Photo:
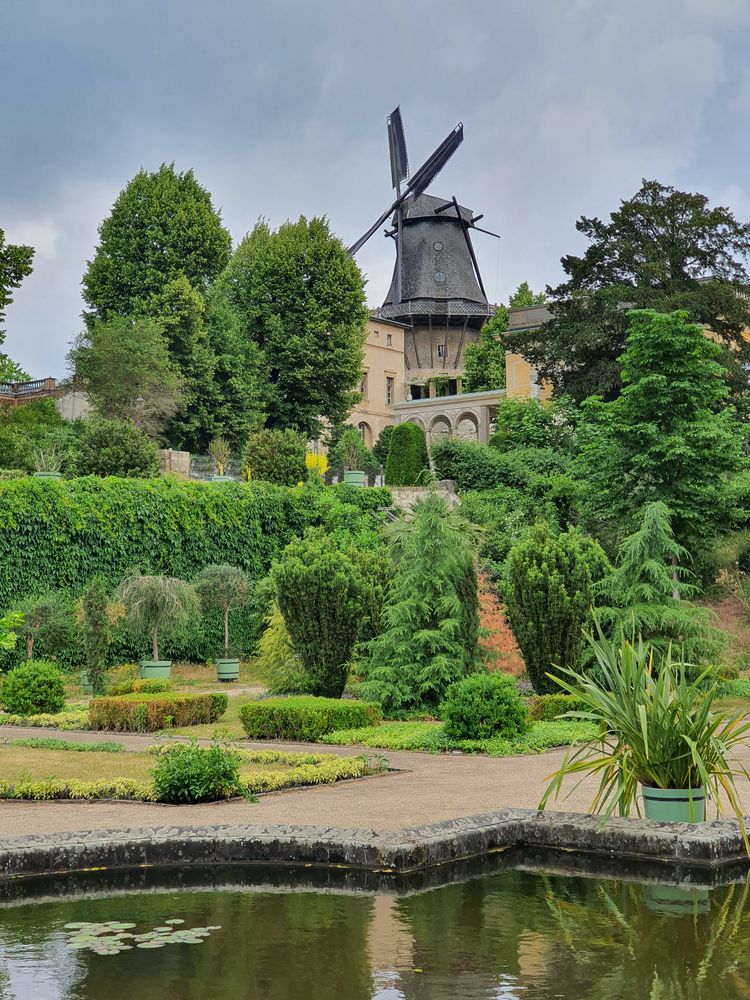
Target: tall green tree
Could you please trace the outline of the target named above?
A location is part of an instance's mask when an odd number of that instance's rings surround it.
[[[0,228],[0,345],[4,342],[6,334],[3,325],[7,306],[11,304],[13,300],[12,292],[20,286],[24,278],[31,274],[35,249],[25,245],[10,244],[6,242],[4,230]]]
[[[600,525],[633,526],[636,515],[648,502],[663,501],[671,512],[675,540],[696,557],[722,528],[725,519],[726,474],[740,467],[743,430],[728,402],[729,390],[722,376],[721,347],[705,336],[701,327],[688,321],[687,312],[661,313],[645,310],[630,312],[627,347],[621,358],[623,390],[618,398],[608,403],[595,396],[584,404],[584,421],[579,429],[577,471],[587,484],[587,508]]]
[[[334,425],[343,421],[358,398],[357,387],[361,378],[366,312],[363,275],[340,241],[332,235],[325,218],[301,219],[286,223],[275,231],[261,221],[238,247],[219,281],[219,287],[239,316],[243,336],[255,343],[262,354],[266,377],[267,425],[271,428],[295,428],[310,437],[319,437],[323,419]]]
[[[157,172],[140,170],[118,196],[109,215],[99,228],[100,241],[83,277],[84,297],[89,309],[85,314],[87,321],[149,312],[153,295],[160,295],[168,283],[183,275],[194,289],[202,294],[227,264],[231,248],[231,239],[212,203],[210,193],[199,184],[191,169],[183,173],[176,171],[173,164],[162,164]]]
[[[161,324],[154,319],[113,316],[107,321],[94,321],[76,340],[68,356],[76,380],[103,418],[129,420],[153,437],[160,437],[165,424],[181,406],[183,379],[171,358]]]
[[[737,375],[736,364],[750,355],[741,333],[750,325],[750,298],[743,293],[750,281],[746,263],[750,249],[750,224],[737,221],[729,208],[711,205],[705,195],[681,191],[654,181],[644,181],[639,191],[612,213],[608,222],[581,216],[575,227],[590,243],[582,256],[568,255],[561,259],[567,279],[549,292],[552,319],[538,329],[508,334],[507,345],[534,364],[541,380],[552,382],[557,392],[567,392],[578,401],[595,394],[611,399],[619,393],[621,373],[619,361],[624,349],[628,326],[626,306],[668,312],[685,309],[690,320],[710,327],[726,347],[722,362]]]
[[[497,335],[503,335],[508,328],[508,312],[504,306],[499,306],[481,330],[478,341],[467,346],[464,352],[464,371],[463,388],[465,392],[477,392],[505,388],[505,347]]]
[[[545,303],[547,299],[546,292],[535,293],[530,287],[527,281],[523,281],[517,288],[509,300],[509,308],[526,308],[541,305]]]

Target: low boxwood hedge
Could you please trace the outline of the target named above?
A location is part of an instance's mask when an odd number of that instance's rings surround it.
[[[559,693],[561,694],[548,694],[533,696],[529,701],[528,705],[531,718],[537,721],[554,721],[566,712],[582,710],[586,707],[575,696]]]
[[[194,725],[217,722],[227,709],[228,699],[226,694],[198,694],[184,693],[152,694],[134,693],[120,696],[107,696],[90,699],[89,708],[89,724],[91,729],[116,731],[149,732],[171,727]]]
[[[379,703],[316,697],[302,697],[280,698],[249,702],[240,707],[239,716],[247,737],[253,739],[282,739],[300,741],[315,741],[332,730],[376,726],[382,721],[382,711]]]

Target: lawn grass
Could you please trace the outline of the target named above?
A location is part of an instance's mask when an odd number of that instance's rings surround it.
[[[582,741],[594,738],[597,728],[588,722],[555,721],[551,722],[534,722],[526,735],[512,739],[496,738],[481,740],[454,740],[445,736],[442,723],[426,722],[393,722],[374,727],[334,731],[321,738],[321,742],[330,745],[360,745],[372,748],[440,753],[456,750],[472,753],[485,753],[491,756],[508,756],[540,753],[552,748],[567,745],[576,740]]]

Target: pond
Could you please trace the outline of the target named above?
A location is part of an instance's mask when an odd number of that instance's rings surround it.
[[[743,881],[710,890],[512,870],[418,891],[308,884],[292,888],[287,875],[263,881],[257,873],[243,880],[236,874],[194,869],[184,877],[137,876],[123,887],[91,877],[76,884],[74,896],[58,897],[64,880],[55,880],[50,894],[6,899],[0,908],[0,999],[5,1000],[271,1000],[498,1000],[731,1000],[750,997],[750,897]]]

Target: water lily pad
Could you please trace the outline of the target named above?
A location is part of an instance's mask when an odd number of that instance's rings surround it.
[[[90,927],[94,925],[89,922],[72,922],[64,924],[64,930],[77,930],[86,928]]]
[[[176,918],[171,918],[173,919],[168,919],[164,921],[165,924],[172,925],[177,925],[186,923],[184,919]]]
[[[153,948],[160,948],[164,947],[164,942],[160,940],[153,940],[149,941],[145,941],[138,944],[137,947],[142,949]]]

